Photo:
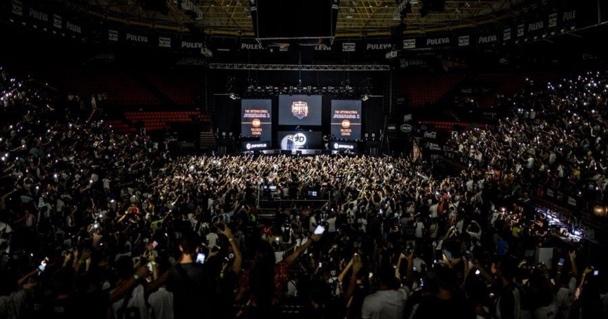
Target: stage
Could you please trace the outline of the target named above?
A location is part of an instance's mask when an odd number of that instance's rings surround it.
[[[310,155],[333,154],[358,154],[352,151],[346,150],[334,150],[312,149],[300,149],[288,150],[274,149],[252,150],[248,150],[246,149],[242,151],[243,154],[270,155]]]

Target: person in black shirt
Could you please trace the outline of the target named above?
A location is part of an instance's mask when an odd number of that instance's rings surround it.
[[[423,287],[430,290],[431,294],[422,298],[418,305],[414,307],[413,314],[413,319],[440,318],[475,318],[475,314],[463,294],[458,288],[457,279],[453,270],[443,265],[438,265],[428,274],[427,278],[423,279]]]
[[[206,302],[209,298],[206,295],[208,283],[206,279],[204,266],[195,262],[196,258],[196,245],[194,240],[188,236],[184,236],[179,246],[181,252],[181,256],[178,263],[174,267],[170,269],[167,281],[167,289],[174,294],[174,319],[191,318],[201,318],[205,317],[205,312],[208,307]]]

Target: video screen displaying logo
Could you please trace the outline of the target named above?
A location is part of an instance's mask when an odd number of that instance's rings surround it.
[[[308,116],[308,103],[305,101],[293,101],[292,104],[291,108],[293,116],[294,116],[300,120],[301,120]]]
[[[279,138],[281,150],[313,149],[322,149],[322,139],[321,132],[279,132]]]
[[[248,138],[253,138],[259,141],[272,142],[272,102],[268,99],[243,99],[241,102],[241,136]]]
[[[331,105],[331,133],[334,138],[348,140],[358,140],[361,136],[361,100],[332,100]]]
[[[319,95],[279,95],[279,125],[291,125],[314,126],[321,125],[322,119],[322,97]]]

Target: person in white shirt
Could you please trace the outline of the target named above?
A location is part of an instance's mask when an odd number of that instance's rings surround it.
[[[398,289],[397,281],[394,275],[394,271],[388,270],[383,270],[378,274],[379,284],[379,290],[365,298],[362,307],[361,319],[399,319],[403,318],[403,314],[406,298],[404,294],[400,291]]]
[[[210,233],[206,235],[207,245],[208,248],[211,249],[215,247],[217,243],[217,239],[220,237],[214,232],[210,232]]]
[[[140,284],[134,288],[131,293],[126,295],[123,299],[119,300],[112,304],[112,312],[115,319],[130,318],[136,317],[142,319],[148,319],[149,317],[145,300],[145,291],[143,285]],[[125,314],[129,312],[129,315]],[[138,315],[134,315],[135,312]]]
[[[313,233],[317,225],[317,221],[315,216],[314,215],[309,218],[309,231]]]
[[[12,231],[12,229],[10,225],[1,221],[0,222],[0,248],[5,247],[4,253],[9,253],[10,244],[10,238]]]
[[[438,203],[434,203],[434,204],[430,206],[429,211],[430,217],[433,218],[437,218],[438,214]]]
[[[152,318],[157,319],[173,319],[173,293],[169,292],[165,287],[161,287],[157,290],[148,297],[148,303],[150,307]]]
[[[336,231],[336,226],[335,228],[336,220],[336,216],[333,216],[327,219],[328,229],[328,233],[335,233]]]
[[[425,227],[423,222],[418,218],[417,219],[415,226],[415,237],[418,239],[422,239],[424,232]]]
[[[111,306],[111,310],[112,318],[117,319],[130,318],[145,319],[149,318],[148,308],[146,302],[146,293],[144,285],[136,280],[137,283],[120,299],[114,302]],[[120,258],[116,262],[117,270],[120,278],[116,286],[116,289],[133,278],[135,278],[133,272],[133,263],[131,258],[125,256]]]
[[[568,282],[563,282],[557,292],[555,297],[556,309],[556,318],[561,319],[565,319],[569,318],[572,305],[574,303],[574,299],[576,286],[576,277],[571,277],[569,278],[565,277],[561,280]]]

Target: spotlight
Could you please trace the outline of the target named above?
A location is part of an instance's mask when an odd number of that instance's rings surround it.
[[[593,212],[595,216],[600,217],[607,217],[608,215],[608,207],[601,205],[595,205],[593,209]]]
[[[369,97],[367,94],[364,94],[361,98],[361,100],[365,102],[366,101],[370,98]]]
[[[229,98],[233,100],[237,100],[239,98],[237,94],[233,93],[230,93],[229,96]]]

